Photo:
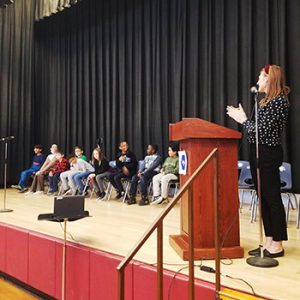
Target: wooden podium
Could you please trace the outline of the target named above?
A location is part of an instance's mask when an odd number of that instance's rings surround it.
[[[187,154],[187,175],[180,175],[180,184],[183,185],[199,165],[203,162],[206,157],[214,148],[218,148],[218,189],[219,211],[219,218],[221,257],[232,258],[236,258],[243,257],[244,252],[240,244],[238,201],[238,181],[237,158],[238,141],[241,137],[241,133],[201,119],[193,118],[187,118],[177,123],[169,125],[169,139],[172,141],[180,141],[180,150],[185,150]],[[213,184],[213,164],[211,161],[203,170],[193,184],[194,205],[193,209],[194,213],[194,243],[195,247],[194,252],[196,260],[205,259],[211,259],[215,258],[214,239]],[[171,245],[174,249],[184,260],[188,260],[188,202],[187,193],[181,199],[181,235],[170,235],[169,240]]]

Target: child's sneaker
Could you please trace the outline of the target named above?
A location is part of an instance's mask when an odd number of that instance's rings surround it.
[[[136,204],[136,198],[135,197],[131,197],[131,198],[127,200],[127,204],[129,205]]]
[[[139,202],[139,206],[143,206],[151,204],[150,203],[148,197],[142,197],[141,201]]]
[[[11,189],[12,188],[19,190],[19,191],[23,189],[22,188],[20,185],[11,185]]]
[[[154,199],[151,203],[151,205],[156,205],[161,203],[162,201],[163,203],[164,198],[163,198],[161,196],[154,198]]]
[[[19,193],[23,193],[29,190],[27,189],[29,188],[26,187],[22,188],[20,191],[19,189]]]

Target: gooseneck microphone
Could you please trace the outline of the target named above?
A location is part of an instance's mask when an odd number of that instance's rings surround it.
[[[250,88],[250,92],[253,93],[258,93],[258,91],[257,86],[253,86]]]
[[[11,140],[15,138],[14,136],[8,136],[6,137],[0,138],[0,141],[4,141]]]

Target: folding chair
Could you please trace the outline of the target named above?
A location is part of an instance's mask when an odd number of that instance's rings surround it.
[[[175,179],[177,180],[170,180],[168,184],[168,195],[172,197],[175,197],[177,193],[179,190],[180,184],[179,179]],[[174,189],[174,193],[172,194],[170,194],[170,192],[173,185]]]
[[[88,178],[87,178],[83,181],[85,181],[85,185],[83,191],[83,196],[91,183],[91,180]],[[92,187],[90,195],[90,199],[91,199],[95,191],[95,188],[93,184]],[[92,180],[94,180],[93,178]]]
[[[254,214],[256,212],[252,210],[254,202],[258,200],[254,199],[256,198],[256,193],[255,191],[251,173],[249,161],[238,161],[238,169],[240,170],[239,175],[238,183],[239,193],[240,210],[242,209],[244,193],[245,191],[249,191],[251,196],[250,210],[254,213],[253,214],[251,214],[251,220],[253,220],[252,216],[254,217]]]
[[[107,185],[105,193],[106,193],[105,197],[101,200],[106,201],[110,200],[113,189],[113,187],[110,182],[108,178],[109,177],[104,178],[105,182],[106,180]],[[113,161],[109,161],[109,165],[111,169],[113,169],[117,170],[116,162],[114,159]]]
[[[123,177],[122,182],[124,189],[124,195],[122,199],[123,203],[126,202],[126,198],[129,192],[129,191],[131,184],[131,179],[133,178],[124,178]]]
[[[286,215],[286,222],[288,225],[289,213],[290,208],[294,209],[295,208],[291,199],[291,195],[293,195],[295,202],[295,206],[298,206],[297,201],[295,194],[291,192],[292,188],[292,179],[291,168],[291,164],[284,162],[283,162],[282,166],[279,167],[280,174],[281,188],[281,193],[287,196],[287,201],[288,202],[284,203]],[[298,208],[298,216],[299,214],[299,206]],[[298,226],[298,220],[297,222],[297,228]]]

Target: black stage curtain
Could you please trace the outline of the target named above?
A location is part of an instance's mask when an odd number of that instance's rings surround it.
[[[234,0],[136,0],[120,1],[86,0],[76,6],[47,20],[36,23],[36,107],[42,107],[43,118],[35,124],[36,133],[43,143],[57,141],[67,152],[76,144],[82,144],[86,151],[90,151],[97,136],[104,138],[107,157],[112,158],[119,140],[126,138],[140,159],[148,142],[156,142],[165,155],[168,146],[168,123],[178,121],[183,117],[198,117],[237,129],[237,125],[225,115],[225,105],[242,103],[250,115],[253,105],[249,89],[256,81],[260,68],[266,63],[279,64],[286,69],[288,82],[292,88],[291,98],[292,110],[284,142],[286,160],[290,160],[294,167],[294,183],[299,187],[300,172],[299,163],[300,139],[295,131],[300,121],[296,117],[300,109],[297,100],[300,94],[298,54],[300,50],[299,31],[300,1],[296,0],[250,0],[246,1]],[[247,157],[247,143],[243,142],[240,151],[240,157]]]
[[[0,137],[15,135],[15,140],[9,142],[8,147],[9,156],[8,163],[8,175],[11,181],[17,178],[19,174],[20,168],[28,165],[32,155],[31,149],[33,141],[32,122],[32,114],[31,112],[33,101],[32,72],[33,68],[33,41],[34,13],[35,1],[31,0],[17,0],[14,4],[4,8],[0,8]],[[0,142],[0,186],[3,186],[4,143]]]
[[[300,119],[296,117],[300,110],[298,99],[300,94],[299,60],[300,46],[299,34],[300,22],[300,1],[296,0],[145,0],[83,0],[79,4],[49,18],[35,23],[35,67],[33,140],[48,144],[56,141],[68,153],[75,144],[82,144],[89,155],[97,137],[103,137],[107,156],[112,158],[120,139],[127,139],[133,151],[142,159],[146,144],[153,141],[159,145],[162,153],[166,154],[168,139],[168,123],[178,121],[183,117],[199,117],[226,126],[239,129],[237,125],[225,115],[226,104],[236,105],[241,102],[249,115],[254,104],[248,89],[256,82],[260,68],[266,63],[279,64],[286,69],[288,83],[292,90],[290,119],[284,139],[285,159],[293,164],[294,186],[300,192],[300,170],[299,166],[300,138],[295,128],[299,128]],[[247,143],[243,141],[240,150],[240,158],[247,158]]]
[[[57,13],[75,4],[81,0],[55,0],[57,1],[49,0],[39,0],[36,2],[35,13],[35,20],[39,20]]]

